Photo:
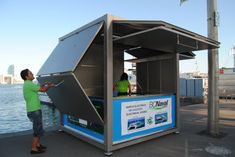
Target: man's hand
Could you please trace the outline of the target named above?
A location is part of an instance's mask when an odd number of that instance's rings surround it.
[[[55,84],[48,82],[47,81],[47,86],[50,87],[55,87]]]
[[[56,86],[52,83],[48,82],[44,82],[40,87],[39,91],[41,92],[45,92],[50,89],[50,88]]]

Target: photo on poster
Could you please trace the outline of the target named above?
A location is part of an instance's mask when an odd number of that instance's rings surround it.
[[[167,112],[160,114],[156,114],[155,117],[155,124],[159,124],[162,123],[167,122],[168,119]]]
[[[132,130],[145,127],[145,117],[140,117],[136,118],[130,119],[128,121],[127,128],[128,130]]]

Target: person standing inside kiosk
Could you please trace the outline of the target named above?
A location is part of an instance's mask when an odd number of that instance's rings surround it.
[[[132,95],[131,94],[131,86],[128,80],[128,76],[127,73],[124,72],[121,76],[119,81],[116,82],[115,86],[115,90],[119,91],[118,92],[118,96]]]

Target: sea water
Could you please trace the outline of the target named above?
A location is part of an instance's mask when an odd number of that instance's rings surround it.
[[[25,101],[24,101],[22,88],[23,86],[22,84],[16,85],[0,84],[0,134],[9,133],[13,133],[32,129],[32,124],[29,120],[27,116],[26,109]],[[49,127],[58,126],[58,111],[55,107],[48,105],[42,104],[43,121],[44,127],[45,128]]]

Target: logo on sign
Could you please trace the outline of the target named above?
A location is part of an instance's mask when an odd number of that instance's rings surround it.
[[[155,110],[159,110],[163,108],[167,107],[168,103],[168,100],[158,100],[154,101],[150,101],[149,106],[150,109]]]

